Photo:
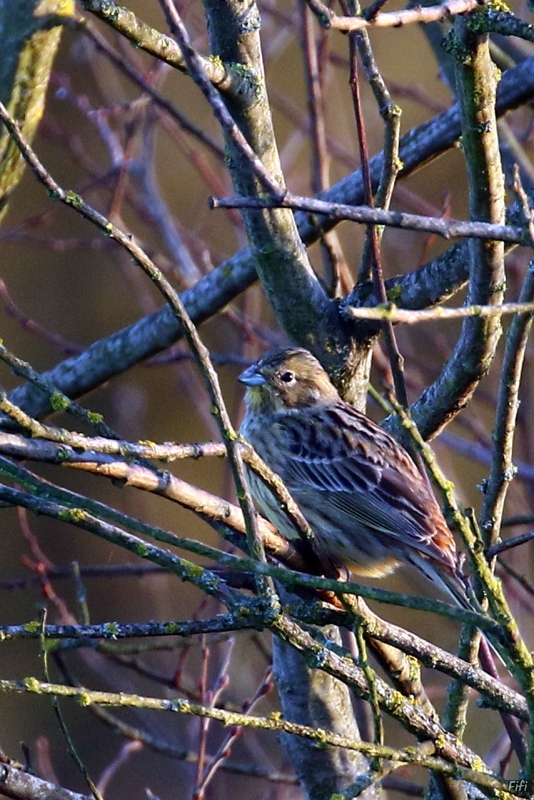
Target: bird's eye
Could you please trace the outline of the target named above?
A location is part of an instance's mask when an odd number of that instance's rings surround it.
[[[281,381],[285,383],[291,383],[295,380],[295,376],[293,372],[288,370],[288,371],[283,372],[280,376]]]

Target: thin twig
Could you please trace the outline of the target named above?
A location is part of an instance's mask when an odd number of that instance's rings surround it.
[[[252,197],[210,197],[211,208],[291,208],[327,216],[331,221],[350,220],[364,224],[377,224],[403,229],[434,233],[446,239],[466,237],[501,241],[516,244],[528,244],[528,238],[524,228],[520,227],[482,222],[470,222],[438,217],[430,217],[363,206],[339,204],[292,194],[288,192],[281,200],[274,200]]]
[[[379,13],[368,19],[363,16],[356,17],[348,16],[338,16],[317,0],[308,0],[310,6],[317,15],[319,21],[324,27],[346,32],[368,28],[402,27],[408,24],[436,22],[449,19],[454,15],[467,13],[481,7],[485,3],[480,0],[451,0],[435,6],[422,7],[418,5],[414,8],[393,12]]]
[[[525,533],[499,543],[492,545],[487,552],[488,557],[493,558],[509,550],[531,541],[534,537],[534,529]]]

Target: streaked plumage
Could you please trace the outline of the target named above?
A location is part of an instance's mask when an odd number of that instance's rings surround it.
[[[434,582],[438,582],[463,605],[469,605],[458,570],[455,543],[438,504],[408,453],[396,440],[370,419],[342,400],[319,362],[305,349],[291,348],[266,356],[239,377],[247,385],[246,412],[240,431],[272,469],[278,473],[297,502],[315,533],[318,548],[327,556],[344,564],[355,575],[385,576],[401,563],[413,564]],[[257,477],[251,475],[252,491],[265,516],[288,537],[296,534],[269,491]]]

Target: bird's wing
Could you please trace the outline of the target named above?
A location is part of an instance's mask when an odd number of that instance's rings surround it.
[[[347,525],[361,525],[413,547],[434,558],[448,562],[435,539],[436,533],[436,513],[440,517],[438,529],[444,522],[434,497],[408,454],[382,429],[364,418],[370,438],[360,435],[361,416],[350,407],[344,404],[339,409],[321,410],[323,423],[327,413],[330,417],[328,429],[334,432],[335,440],[317,435],[322,426],[313,414],[292,417],[290,426],[284,426],[289,455],[280,474],[297,501],[301,495],[317,492],[325,510],[330,506],[338,519],[344,518]]]

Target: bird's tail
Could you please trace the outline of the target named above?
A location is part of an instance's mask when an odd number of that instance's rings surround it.
[[[415,551],[410,557],[410,561],[434,586],[438,585],[444,593],[450,596],[458,606],[467,610],[476,611],[481,610],[476,605],[475,598],[471,599],[468,580],[462,573],[458,567],[453,567],[436,563],[423,554]]]
[[[459,568],[445,565],[434,564],[422,554],[417,554],[413,562],[434,585],[438,584],[447,594],[453,598],[456,604],[462,608],[479,613],[484,613],[472,591],[468,581]],[[503,645],[497,634],[485,629],[480,642],[479,659],[482,669],[494,678],[499,679],[499,675],[493,654],[497,657],[502,664],[509,670]],[[527,756],[526,742],[516,719],[508,713],[501,711],[501,716],[512,746],[521,764],[525,763]]]
[[[467,577],[461,571],[458,566],[454,568],[447,565],[436,564],[422,554],[414,553],[410,561],[434,586],[438,585],[444,593],[453,599],[456,605],[461,608],[481,614],[484,612],[472,591]],[[492,650],[498,657],[502,664],[506,663],[501,653],[501,642],[489,631],[485,630],[483,634]]]

